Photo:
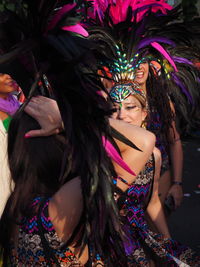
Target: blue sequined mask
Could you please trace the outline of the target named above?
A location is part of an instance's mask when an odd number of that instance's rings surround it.
[[[110,96],[114,102],[119,103],[120,103],[124,100],[130,95],[137,95],[137,94],[141,95],[145,100],[146,98],[143,92],[141,91],[140,86],[136,83],[130,82],[132,83],[120,84],[116,85],[112,88],[110,92]]]

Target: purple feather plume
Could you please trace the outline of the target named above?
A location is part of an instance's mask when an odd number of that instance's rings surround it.
[[[186,64],[193,65],[193,62],[185,58],[180,57],[176,56],[174,56],[172,57],[175,62]]]
[[[154,42],[162,43],[170,45],[174,47],[176,46],[174,42],[169,39],[162,37],[153,37],[149,38],[145,38],[139,43],[138,48],[139,49],[144,48],[144,47],[149,45]]]
[[[176,75],[173,73],[171,73],[171,75],[174,81],[186,96],[189,101],[193,106],[194,104],[194,102],[192,97],[190,93],[189,93],[184,85],[177,76],[178,75]]]

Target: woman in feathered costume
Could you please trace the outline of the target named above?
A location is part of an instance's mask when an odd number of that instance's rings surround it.
[[[179,8],[174,10],[164,1],[134,1],[90,1],[93,5],[88,4],[88,8],[84,19],[89,31],[89,37],[96,45],[95,53],[98,60],[98,68],[104,82],[112,91],[119,86],[123,92],[134,82],[138,83],[146,96],[148,105],[148,119],[145,126],[157,135],[157,146],[162,154],[162,165],[160,183],[160,192],[163,203],[167,196],[171,195],[174,202],[174,209],[180,205],[182,197],[182,165],[183,157],[180,136],[188,133],[194,127],[200,126],[199,107],[200,94],[199,87],[199,72],[194,62],[199,60],[199,53],[198,32],[194,33],[194,29],[199,22],[199,18],[189,25],[179,22],[171,22],[181,15]],[[198,266],[200,260],[194,257],[190,262],[190,256],[183,257],[184,253],[176,242],[168,240],[168,245],[162,243],[163,239],[148,232],[147,224],[143,222],[142,216],[134,214],[137,205],[130,200],[128,218],[133,227],[134,244],[138,243],[135,251],[140,255],[137,260],[133,257],[140,265],[149,264],[148,257],[153,258],[161,266],[165,266],[163,262],[162,257],[167,261],[166,265],[178,266],[184,263],[190,266]],[[121,93],[121,102],[128,96]],[[144,253],[144,258],[139,254],[140,248]],[[167,246],[172,248],[170,254]],[[159,247],[163,249],[161,254]],[[137,237],[140,242],[136,242]],[[147,242],[148,238],[152,240]]]
[[[147,127],[157,135],[157,146],[161,150],[163,159],[160,183],[160,192],[163,203],[168,195],[172,195],[175,203],[175,208],[179,206],[183,197],[182,188],[182,163],[183,159],[180,135],[188,134],[192,129],[197,127],[200,123],[199,98],[200,93],[199,86],[199,71],[195,64],[199,59],[199,34],[197,30],[199,19],[196,19],[188,24],[175,21],[182,16],[181,10],[177,7],[174,11],[165,1],[93,1],[93,10],[90,4],[85,18],[86,23],[89,27],[90,39],[94,40],[97,44],[96,55],[99,60],[99,67],[105,75],[110,72],[113,77],[107,79],[118,83],[130,80],[134,80],[138,82],[146,94],[150,112]]]
[[[153,134],[142,129],[110,120],[113,127],[130,136],[130,141],[124,137],[128,145],[118,142],[124,158],[134,159],[129,168],[108,140],[113,140],[107,118],[112,114],[109,104],[98,93],[102,86],[100,81],[96,76],[96,71],[91,66],[94,59],[90,49],[92,44],[83,37],[89,35],[78,22],[76,16],[76,8],[73,3],[64,5],[62,1],[44,1],[20,1],[18,12],[8,12],[11,17],[12,24],[6,23],[7,28],[10,32],[14,29],[17,34],[12,46],[0,58],[0,65],[18,58],[30,74],[30,80],[35,81],[32,85],[26,102],[12,120],[10,126],[8,148],[8,154],[11,176],[15,186],[4,210],[0,223],[0,243],[4,266],[87,266],[127,266],[127,260],[122,240],[124,236],[121,229],[121,223],[113,194],[113,185],[112,176],[113,166],[105,150],[105,146],[112,149],[108,150],[129,175],[130,183],[135,177],[135,173],[131,170],[136,162],[135,169],[139,172],[152,152],[155,142],[155,138]],[[51,103],[58,112],[55,100],[41,96],[35,97],[43,86],[47,91],[52,88],[58,103],[65,129],[64,134],[50,137],[27,138],[26,132],[39,127],[38,122],[23,112],[25,108],[33,111],[34,104],[40,103],[44,104]],[[60,132],[61,124],[61,118],[55,117],[51,110],[46,109],[46,114],[39,109],[34,111],[39,114],[39,123],[43,117],[45,122],[57,124],[51,134]],[[132,149],[133,141],[141,148],[136,151]],[[40,135],[45,135],[41,128]],[[119,186],[122,190],[127,185]],[[134,130],[135,136],[131,135]]]

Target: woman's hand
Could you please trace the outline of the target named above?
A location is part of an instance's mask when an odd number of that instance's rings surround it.
[[[182,201],[183,197],[183,190],[181,185],[173,184],[169,190],[168,195],[168,196],[171,195],[173,197],[175,205],[175,209],[179,207]]]
[[[36,96],[38,97],[32,97],[32,98],[28,104],[25,109],[25,112],[35,119],[40,125],[41,129],[36,130],[32,130],[27,133],[26,132],[25,138],[43,136],[48,136],[59,133],[62,126],[62,121],[59,109],[56,101],[52,99],[46,97],[40,96]]]

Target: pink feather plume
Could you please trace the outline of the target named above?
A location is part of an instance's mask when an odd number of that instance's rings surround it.
[[[114,161],[125,170],[129,173],[133,175],[133,176],[137,176],[136,175],[125,162],[121,157],[117,151],[111,143],[103,136],[102,138],[103,144],[106,150],[106,151],[111,159]]]
[[[167,52],[160,44],[156,42],[152,42],[151,45],[153,47],[163,55],[169,62],[173,67],[176,72],[178,71],[178,70],[173,60]]]

